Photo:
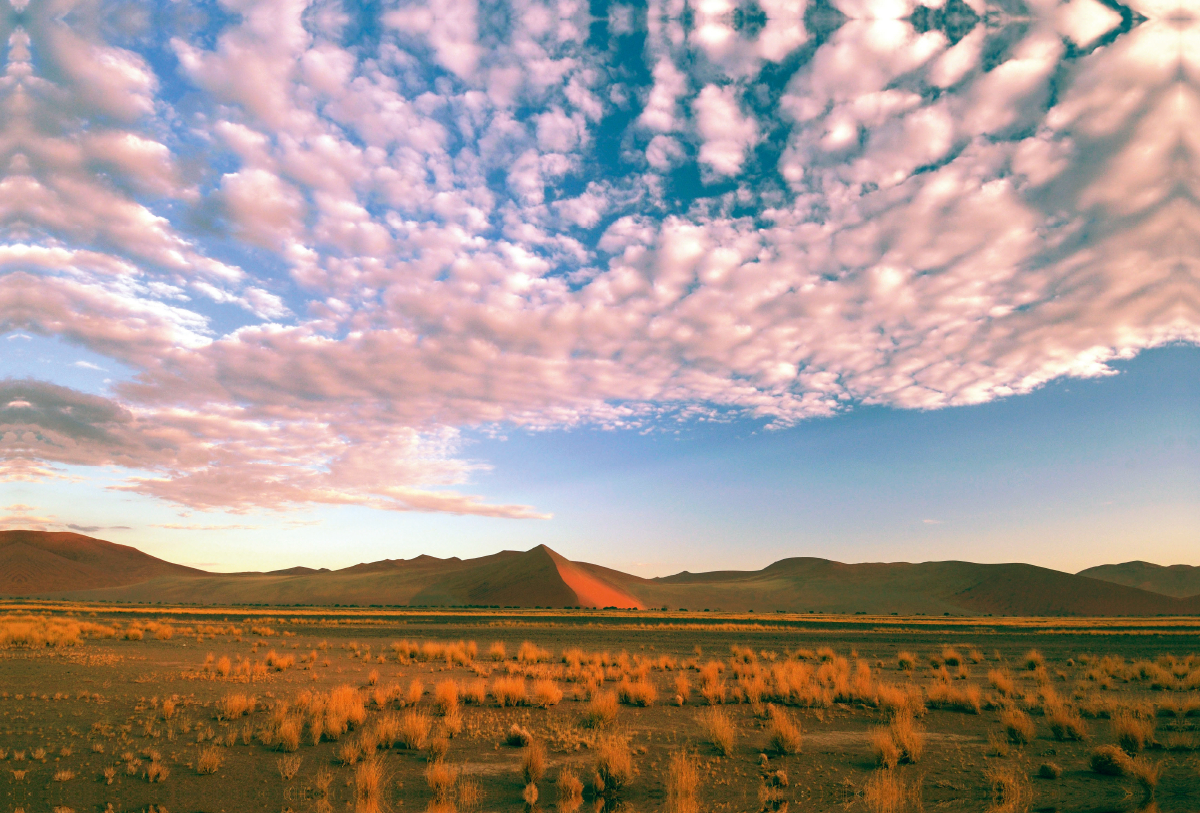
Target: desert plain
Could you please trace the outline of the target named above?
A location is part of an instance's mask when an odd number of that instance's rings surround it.
[[[1200,618],[1025,618],[571,609],[196,606],[13,600],[0,603],[0,811],[44,812],[425,811],[900,811],[904,810],[1195,811],[1200,806]]]

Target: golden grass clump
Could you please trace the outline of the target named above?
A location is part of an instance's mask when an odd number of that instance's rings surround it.
[[[981,713],[983,703],[981,690],[977,685],[969,684],[959,687],[947,681],[939,680],[927,689],[927,699],[928,705],[934,708],[954,709],[976,714]]]
[[[547,757],[545,748],[540,742],[533,740],[524,750],[521,766],[521,774],[527,784],[539,782],[545,774]]]
[[[148,782],[152,783],[165,781],[169,775],[169,769],[157,759],[153,759],[147,766],[146,771],[146,775]]]
[[[785,710],[776,706],[770,706],[768,710],[770,720],[767,731],[768,737],[768,748],[781,755],[793,755],[800,752],[802,743],[802,734],[800,724]]]
[[[1070,740],[1081,741],[1088,739],[1088,730],[1085,722],[1078,711],[1057,700],[1043,703],[1043,711],[1052,734],[1057,740],[1064,741]]]
[[[872,773],[863,786],[863,799],[868,809],[873,813],[898,813],[906,809],[920,807],[919,785],[906,782],[897,772],[883,768]]]
[[[1119,747],[1112,745],[1104,745],[1093,749],[1089,757],[1089,767],[1096,773],[1112,776],[1129,776],[1138,781],[1146,791],[1153,792],[1158,783],[1162,768],[1161,763],[1152,763],[1143,757],[1132,757]]]
[[[700,728],[706,738],[713,746],[716,751],[723,756],[728,756],[732,753],[736,737],[736,730],[728,714],[722,708],[710,707],[700,712],[697,717]]]
[[[424,685],[420,680],[414,679],[410,683],[405,693],[404,704],[410,706],[418,704],[421,700],[424,694]]]
[[[619,792],[621,788],[630,782],[634,773],[632,753],[627,742],[624,738],[615,735],[606,737],[596,747],[595,772],[593,780],[595,792],[599,795],[611,796]]]
[[[563,692],[556,681],[548,679],[538,679],[533,682],[532,689],[532,704],[546,709],[562,701]]]
[[[992,805],[991,810],[997,813],[1004,811],[1023,811],[1027,809],[1032,796],[1031,788],[1025,775],[1012,766],[991,766],[985,772],[985,779],[990,789]]]
[[[989,683],[1002,697],[1009,698],[1014,698],[1018,696],[1018,692],[1016,684],[1011,675],[1005,670],[994,669],[988,671],[988,679]]]
[[[516,723],[513,723],[506,734],[505,741],[507,745],[518,747],[525,747],[530,745],[533,741],[532,735],[526,728]]]
[[[1033,740],[1035,733],[1035,726],[1028,714],[1018,708],[1009,706],[1005,708],[1000,715],[999,721],[1009,742],[1020,745],[1029,743]]]
[[[448,801],[452,797],[454,789],[459,777],[460,769],[456,766],[452,766],[441,760],[430,762],[425,771],[425,779],[428,786],[433,793],[436,800],[442,802]]]
[[[657,691],[653,683],[647,680],[631,680],[624,678],[617,689],[620,702],[629,705],[644,707],[652,705],[657,698]]]
[[[569,768],[563,768],[559,773],[556,783],[557,801],[560,808],[566,810],[574,810],[582,803],[583,784],[576,774]]]
[[[434,690],[434,704],[438,712],[444,716],[452,710],[457,708],[459,700],[459,688],[457,683],[452,680],[444,680],[437,683]]]
[[[917,725],[912,715],[904,713],[893,718],[888,726],[875,728],[870,731],[870,742],[878,764],[890,768],[903,763],[915,763],[919,761],[925,749],[925,738],[923,730]]]
[[[384,771],[383,764],[377,757],[372,757],[363,761],[357,765],[354,776],[355,792],[355,813],[378,813],[380,806],[381,788],[384,784]]]
[[[223,695],[225,696],[217,701],[217,719],[236,719],[253,711],[258,701],[251,695],[237,693]]]
[[[409,750],[419,750],[423,748],[432,728],[432,720],[427,713],[415,710],[409,710],[404,713],[399,721],[398,727],[393,745]]]
[[[602,692],[596,694],[587,705],[580,723],[585,728],[605,728],[616,721],[618,710],[618,699],[615,692]]]
[[[672,813],[692,813],[698,809],[697,792],[699,781],[699,771],[694,757],[686,752],[676,752],[671,755],[668,765],[666,787],[668,810]]]
[[[475,705],[482,705],[486,703],[488,692],[486,681],[481,678],[473,681],[462,687],[462,697],[465,702]]]
[[[681,672],[676,675],[673,681],[673,687],[675,694],[674,702],[678,705],[683,705],[690,699],[691,687],[689,679],[687,675]]]
[[[905,651],[900,651],[897,656],[897,662],[898,668],[902,671],[910,672],[914,670],[917,663],[917,656],[911,652]]]
[[[533,664],[552,660],[552,655],[550,651],[540,647],[526,640],[519,646],[517,654],[517,660],[522,663]]]
[[[1023,657],[1022,661],[1027,671],[1035,671],[1039,669],[1044,669],[1045,665],[1045,657],[1036,649],[1030,649]]]
[[[1128,710],[1123,710],[1114,715],[1112,722],[1113,732],[1119,746],[1131,754],[1142,751],[1146,746],[1154,742],[1155,720],[1136,715]]]
[[[280,749],[285,751],[292,752],[298,750],[303,730],[303,723],[301,719],[296,717],[287,717],[279,723],[276,740]]]
[[[505,643],[497,641],[490,645],[488,652],[488,656],[492,661],[499,662],[507,660],[507,652]]]
[[[502,707],[509,706],[517,706],[526,702],[527,693],[525,677],[511,676],[509,677],[498,677],[493,682],[491,693],[497,704]]]
[[[224,759],[222,750],[215,746],[209,746],[202,749],[198,756],[196,764],[196,772],[201,775],[214,774],[220,768],[223,763]]]

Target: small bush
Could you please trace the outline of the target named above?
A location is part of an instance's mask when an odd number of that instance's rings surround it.
[[[1023,662],[1027,671],[1035,671],[1039,669],[1044,668],[1045,664],[1044,656],[1036,649],[1031,649],[1023,656]]]
[[[444,715],[453,709],[457,708],[459,700],[459,688],[457,683],[452,680],[445,680],[436,684],[434,692],[434,704],[440,714]]]
[[[1058,779],[1062,774],[1062,768],[1053,762],[1045,762],[1040,765],[1037,775],[1041,778],[1052,780]]]
[[[1114,745],[1103,745],[1094,749],[1089,756],[1089,765],[1092,771],[1099,774],[1113,776],[1120,776],[1128,774],[1132,764],[1132,759],[1125,751]]]
[[[914,670],[917,662],[917,656],[911,652],[901,651],[897,656],[898,668],[902,671],[910,672]]]
[[[500,707],[522,705],[526,700],[526,686],[524,677],[501,677],[494,680],[491,692],[493,697]]]
[[[1155,722],[1151,719],[1139,717],[1126,711],[1122,711],[1113,717],[1112,723],[1113,731],[1119,745],[1126,751],[1132,754],[1141,751],[1154,740]]]
[[[507,656],[506,648],[504,643],[497,641],[490,645],[488,652],[488,656],[492,661],[499,662],[506,660]]]
[[[530,745],[533,740],[532,736],[528,730],[516,723],[513,723],[506,735],[505,743],[510,746],[519,747],[525,747]]]

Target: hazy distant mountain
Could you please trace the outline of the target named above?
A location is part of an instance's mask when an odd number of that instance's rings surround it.
[[[1185,565],[1164,566],[1141,561],[1132,561],[1127,563],[1097,566],[1081,571],[1078,575],[1139,588],[1174,597],[1200,596],[1200,567]]]
[[[0,533],[0,594],[87,599],[205,603],[440,605],[579,607],[657,607],[768,612],[776,610],[884,614],[1107,615],[1200,614],[1200,595],[1183,599],[1124,584],[1022,564],[977,564],[961,562],[847,564],[816,558],[788,558],[757,571],[722,571],[646,579],[590,564],[569,561],[543,545],[525,552],[505,551],[475,559],[420,557],[358,564],[335,572],[299,567],[265,573],[214,574],[167,563],[130,548],[74,534],[44,534],[28,531]]]

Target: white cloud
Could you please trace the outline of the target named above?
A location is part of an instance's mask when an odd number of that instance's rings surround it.
[[[737,98],[737,89],[731,86],[709,85],[702,89],[693,103],[695,111],[698,132],[703,141],[699,154],[700,161],[718,175],[733,175],[739,173],[745,161],[747,151],[758,139],[758,127],[753,117],[742,113]]]

